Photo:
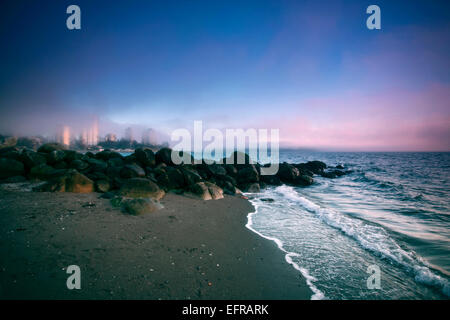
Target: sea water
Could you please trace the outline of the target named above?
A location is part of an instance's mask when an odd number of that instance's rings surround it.
[[[275,241],[286,254],[286,260],[304,276],[313,292],[312,299],[450,299],[450,153],[363,153],[294,151],[282,150],[280,154],[280,162],[298,163],[313,160],[320,160],[331,166],[342,165],[353,172],[340,178],[329,179],[316,176],[314,184],[308,187],[272,186],[257,194],[248,194],[256,212],[249,214],[247,227],[262,236]],[[380,289],[374,289],[367,285],[369,266],[377,265],[380,270]]]

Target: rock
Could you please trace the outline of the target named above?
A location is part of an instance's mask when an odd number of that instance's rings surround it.
[[[261,181],[265,183],[270,185],[274,185],[278,186],[282,184],[280,178],[276,175],[261,175],[260,178]]]
[[[63,145],[58,143],[48,143],[43,145],[37,150],[38,152],[49,153],[53,151],[61,150],[65,150],[66,148],[67,147]]]
[[[307,175],[298,175],[300,176],[296,177],[292,183],[293,184],[297,186],[307,186],[312,185],[314,181],[312,177]]]
[[[242,184],[245,183],[257,182],[259,181],[259,177],[258,173],[256,169],[253,165],[249,165],[249,166],[243,168],[238,171],[237,178],[238,183]]]
[[[73,169],[68,171],[65,175],[55,178],[49,181],[44,185],[37,189],[38,191],[57,192],[87,193],[94,192],[94,182],[82,174],[77,171]]]
[[[158,185],[167,190],[179,189],[184,187],[185,183],[184,175],[181,171],[174,167],[167,167],[164,173],[158,175],[157,177],[157,181]]]
[[[83,171],[89,168],[89,164],[86,162],[82,160],[74,160],[70,162],[69,167],[77,170],[78,171]]]
[[[120,178],[120,174],[123,167],[108,167],[106,171],[106,175],[110,178]]]
[[[52,166],[56,169],[67,169],[68,167],[67,163],[65,161],[61,161],[61,162],[56,163]]]
[[[136,215],[141,215],[150,213],[154,212],[163,208],[163,206],[158,202],[151,199],[143,198],[138,198],[134,199],[126,199],[122,200],[121,204],[122,208],[123,211],[129,214]]]
[[[25,168],[22,162],[20,162],[16,160],[4,158],[0,158],[0,179],[4,179],[9,178],[16,176],[21,176],[25,175]]]
[[[134,153],[124,157],[123,160],[125,164],[135,164],[137,161],[136,155]]]
[[[224,166],[226,170],[228,175],[235,177],[236,177],[238,172],[237,168],[233,165],[229,164],[224,164]]]
[[[9,146],[7,147],[0,147],[0,157],[4,157],[4,153],[5,154],[12,151],[19,152],[19,149],[17,147],[13,146]]]
[[[106,162],[111,159],[122,159],[122,155],[120,153],[113,151],[109,150],[105,150],[95,154],[95,158]]]
[[[304,164],[303,165],[304,168],[314,173],[315,174],[319,174],[323,172],[327,167],[326,164],[320,161],[311,161]]]
[[[135,150],[135,155],[137,160],[145,167],[154,167],[156,164],[156,158],[154,153],[151,149],[145,148],[146,149],[140,148],[139,148]]]
[[[46,164],[46,157],[34,151],[24,150],[21,155],[21,159],[25,167],[28,171],[33,167],[37,166],[41,164]]]
[[[125,165],[120,172],[120,175],[121,177],[126,179],[140,177],[145,177],[145,170],[136,164],[127,164],[129,165]]]
[[[64,161],[65,161],[70,164],[72,161],[76,160],[80,160],[83,156],[82,154],[77,152],[73,150],[65,150],[64,153],[65,151]]]
[[[224,164],[231,164],[240,169],[246,166],[246,165],[250,165],[254,163],[253,162],[248,154],[237,151],[234,151],[228,158],[224,158],[223,161]]]
[[[86,176],[92,180],[108,180],[108,176],[105,173],[101,172],[90,172],[92,173],[87,173]]]
[[[149,197],[156,200],[160,200],[166,193],[158,187],[155,183],[148,179],[142,178],[132,178],[127,180],[121,187],[119,192],[121,196],[128,197],[136,198],[143,197]]]
[[[111,199],[115,197],[115,194],[112,192],[107,192],[103,193],[100,197],[100,198],[107,199]]]
[[[58,170],[46,164],[40,164],[30,169],[29,177],[31,179],[48,180],[64,174],[66,170]]]
[[[261,198],[260,200],[264,202],[269,202],[270,203],[274,202],[274,199],[272,198]]]
[[[0,181],[0,183],[18,183],[25,182],[27,179],[23,176],[14,176]]]
[[[92,158],[89,158],[85,161],[89,164],[90,170],[90,172],[105,172],[108,166],[107,165],[105,161],[100,160]]]
[[[227,170],[222,166],[218,164],[212,164],[208,165],[205,165],[206,169],[211,175],[216,176],[224,176],[227,174]]]
[[[245,192],[252,193],[259,193],[260,191],[260,185],[257,183],[251,183],[253,184],[249,184],[245,190]]]
[[[344,166],[340,164],[336,166],[336,169],[344,169]]]
[[[55,150],[48,153],[47,154],[47,162],[49,165],[53,165],[58,162],[63,161],[63,160],[65,157],[65,152],[61,150]]]
[[[22,160],[21,153],[19,151],[11,150],[12,151],[5,152],[0,154],[0,155],[2,158],[6,158],[14,160],[21,162],[22,162]]]
[[[109,191],[110,189],[110,184],[108,180],[97,180],[95,183],[95,190],[98,192],[105,193]]]
[[[213,199],[215,200],[223,198],[223,190],[219,187],[209,182],[199,182],[195,184],[190,186],[187,195],[202,199],[203,200],[209,200]]]
[[[112,158],[108,160],[107,163],[109,167],[120,167],[124,166],[124,160],[121,158]]]
[[[17,138],[13,136],[8,137],[0,136],[0,149],[11,147],[16,145],[17,143]]]
[[[173,165],[173,163],[171,159],[172,150],[169,148],[163,148],[157,151],[155,156],[156,158],[156,164],[163,163],[169,166]]]
[[[224,193],[230,195],[235,195],[236,193],[237,188],[233,184],[228,181],[223,181],[221,186],[223,190]]]
[[[278,175],[281,181],[287,183],[292,183],[300,174],[300,173],[299,169],[290,164],[284,163],[283,163],[279,165],[279,168]]]

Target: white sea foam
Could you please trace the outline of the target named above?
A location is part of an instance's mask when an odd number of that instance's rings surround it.
[[[327,208],[323,208],[311,201],[303,197],[292,187],[283,185],[275,189],[276,192],[282,195],[287,199],[299,204],[305,209],[317,215],[322,221],[331,226],[342,231],[346,235],[356,240],[361,246],[377,255],[390,260],[402,266],[409,272],[413,274],[416,282],[439,288],[446,296],[450,296],[450,285],[448,280],[438,275],[431,270],[425,261],[418,256],[414,251],[407,251],[401,248],[398,244],[382,227],[370,224],[361,220],[347,216],[337,211]]]
[[[283,246],[283,242],[279,239],[274,237],[266,236],[252,228],[252,219],[253,215],[257,214],[258,210],[258,204],[255,200],[250,200],[254,207],[255,211],[247,215],[248,221],[246,227],[253,232],[266,239],[273,241],[277,244],[278,248],[285,253],[285,259],[287,263],[291,264],[294,268],[300,272],[305,279],[307,284],[313,293],[310,300],[320,300],[325,298],[325,295],[312,283],[318,279],[316,279],[312,276],[311,276],[306,268],[301,267],[296,263],[292,259],[293,256],[300,256],[296,253],[287,251]]]

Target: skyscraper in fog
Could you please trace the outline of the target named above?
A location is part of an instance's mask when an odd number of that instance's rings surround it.
[[[132,142],[133,140],[133,131],[131,127],[127,127],[129,128],[126,128],[125,133],[124,140]]]
[[[145,130],[142,135],[142,144],[149,145],[157,145],[158,141],[158,139],[157,132],[154,130],[150,128],[146,130]]]
[[[55,138],[56,142],[69,146],[70,144],[71,137],[70,134],[70,127],[68,126],[62,126],[58,131]]]

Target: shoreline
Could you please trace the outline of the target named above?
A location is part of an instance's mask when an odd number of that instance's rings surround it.
[[[283,246],[283,242],[279,239],[274,237],[267,236],[261,233],[252,227],[252,217],[258,213],[258,207],[253,201],[249,200],[254,208],[254,212],[250,212],[247,216],[247,224],[244,226],[262,238],[272,241],[276,244],[279,250],[285,254],[284,257],[285,261],[289,264],[301,274],[305,280],[309,288],[312,292],[311,300],[321,300],[325,298],[324,292],[322,292],[312,283],[315,279],[309,274],[307,269],[303,268],[293,261],[291,257],[294,256],[298,256],[298,254],[294,252],[287,251]]]
[[[0,298],[5,299],[212,299],[238,300],[243,299],[311,299],[312,293],[304,277],[288,263],[284,254],[273,241],[266,241],[246,227],[249,215],[256,210],[250,201],[234,196],[228,196],[216,201],[205,201],[169,193],[160,201],[165,208],[155,212],[139,216],[126,215],[118,208],[114,208],[108,200],[99,198],[99,193],[63,193],[0,191],[0,250],[2,258],[0,272]],[[64,269],[73,264],[80,266],[82,282],[81,290],[68,290],[66,286],[67,275]]]

